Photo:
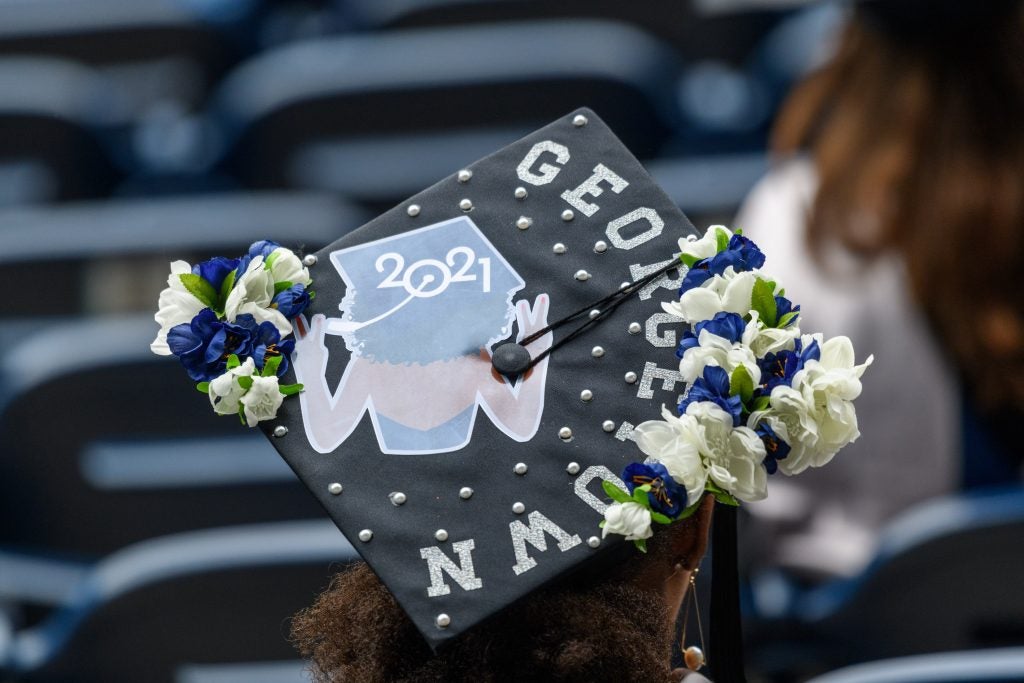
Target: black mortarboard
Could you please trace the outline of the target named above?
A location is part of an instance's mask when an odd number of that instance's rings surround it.
[[[274,444],[435,648],[543,585],[620,544],[598,531],[606,501],[600,480],[616,481],[626,465],[644,458],[629,437],[632,425],[658,417],[662,404],[674,407],[682,390],[673,317],[661,309],[661,301],[678,300],[679,273],[671,270],[679,239],[695,233],[693,226],[596,114],[584,109],[565,117],[449,177],[318,252],[310,270],[317,294],[307,314],[309,333],[296,347],[291,370],[306,387],[298,400],[285,401],[276,420],[264,424]],[[523,374],[522,359],[509,354],[503,376],[492,367],[491,352],[577,312],[581,314],[525,346],[535,359],[554,343],[555,349]],[[649,278],[650,282],[617,298],[623,284]]]

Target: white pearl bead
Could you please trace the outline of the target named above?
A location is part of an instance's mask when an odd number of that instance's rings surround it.
[[[573,434],[572,430],[567,425],[559,429],[558,434],[559,438],[566,441],[572,438]]]
[[[471,498],[474,492],[472,488],[468,487],[462,487],[459,492],[460,498],[464,500]]]
[[[564,254],[567,250],[565,245],[562,243],[557,243],[553,245],[552,249],[555,254]]]
[[[597,253],[603,253],[607,250],[608,246],[606,242],[602,241],[597,241],[594,245],[593,250]]]
[[[412,204],[407,207],[407,214],[411,217],[415,217],[420,214],[421,208],[418,204]]]
[[[368,542],[372,539],[373,535],[372,530],[368,529],[363,529],[358,533],[358,537],[361,542]]]
[[[609,433],[615,430],[616,424],[611,420],[605,420],[602,424],[602,428],[604,431]]]
[[[457,178],[460,183],[467,183],[471,179],[473,174],[471,170],[467,169],[463,169],[458,171]]]
[[[525,199],[528,195],[528,192],[526,188],[521,186],[514,189],[514,194],[515,198],[521,200]]]
[[[442,613],[437,615],[435,619],[435,623],[438,628],[445,628],[449,626],[451,622],[449,615]]]
[[[467,198],[460,200],[459,205],[460,209],[465,212],[472,210],[473,206],[472,201]]]
[[[698,646],[689,646],[684,651],[684,662],[689,669],[695,671],[701,668],[705,662],[704,652]]]
[[[524,475],[528,472],[528,467],[525,463],[519,462],[514,467],[514,473],[518,475]]]
[[[330,494],[334,495],[338,495],[342,493],[343,489],[342,483],[334,482],[328,485],[328,490]]]
[[[440,542],[445,542],[448,538],[448,532],[444,529],[438,529],[434,535],[436,540]]]
[[[588,389],[583,389],[580,394],[580,399],[585,402],[590,402],[593,398],[593,392]]]
[[[515,502],[512,507],[512,511],[516,514],[522,514],[525,510],[525,505],[521,502]]]
[[[562,212],[561,216],[562,220],[568,222],[574,220],[574,213],[571,209],[567,209]]]
[[[532,226],[532,220],[528,217],[524,216],[520,216],[516,222],[516,227],[521,230],[525,230]]]
[[[575,127],[583,127],[588,123],[588,119],[584,116],[579,114],[574,117],[572,122]]]
[[[576,462],[570,462],[566,468],[567,473],[574,475],[578,474],[580,470],[580,465]]]

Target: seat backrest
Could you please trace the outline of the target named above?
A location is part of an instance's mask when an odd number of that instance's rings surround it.
[[[1024,642],[1024,592],[1018,589],[1024,559],[1024,489],[1012,488],[940,500],[921,506],[893,524],[883,536],[878,557],[862,575],[853,581],[825,588],[808,596],[801,605],[802,615],[827,642],[837,664],[930,652],[1004,646]]]
[[[26,338],[3,357],[2,376],[7,393],[0,414],[0,538],[0,544],[75,553],[95,558],[136,541],[177,531],[245,522],[316,517],[323,513],[316,502],[280,462],[262,435],[243,428],[237,418],[215,416],[174,359],[153,356],[148,348],[157,326],[148,317],[97,319],[58,325]]]
[[[101,561],[79,584],[64,605],[34,627],[15,632],[6,644],[0,644],[0,671],[6,668],[24,681],[138,681],[144,683],[173,683],[193,666],[297,659],[288,641],[288,619],[300,609],[309,606],[334,572],[355,559],[355,552],[329,520],[306,521],[219,528],[174,535],[136,544]]]
[[[176,259],[205,259],[215,254],[242,254],[250,243],[271,236],[293,249],[318,248],[364,223],[369,213],[335,196],[305,192],[240,192],[209,195],[79,202],[53,206],[0,209],[0,229],[6,249],[0,250],[0,280],[12,283],[33,281],[35,297],[10,300],[4,307],[0,317],[80,314],[84,310],[103,310],[99,302],[89,300],[90,293],[105,292],[125,299],[128,293],[116,289],[117,282],[103,283],[106,275],[119,276],[119,269],[127,268],[137,284],[128,298],[146,309],[155,304],[158,293],[166,284],[166,263]],[[139,273],[139,266],[154,266],[155,272]],[[44,270],[46,277],[37,277]]]
[[[291,158],[309,144],[366,137],[441,133],[445,131],[502,128],[528,131],[585,103],[602,116],[640,157],[653,156],[679,119],[673,96],[663,85],[672,82],[680,66],[674,51],[646,34],[625,25],[593,20],[560,21],[422,29],[306,41],[270,51],[243,64],[227,77],[216,99],[216,114],[227,130],[238,131],[225,166],[254,186],[287,186]],[[471,160],[453,156],[450,171]],[[400,164],[418,163],[410,154]]]

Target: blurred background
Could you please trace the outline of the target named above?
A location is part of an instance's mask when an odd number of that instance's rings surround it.
[[[828,468],[793,481],[774,477],[770,500],[745,508],[741,531],[748,672],[751,681],[802,681],[855,663],[886,660],[827,681],[1024,680],[1024,494],[1020,487],[1020,451],[1010,433],[1022,415],[1020,392],[993,390],[964,358],[983,357],[1016,387],[1024,343],[1015,276],[1021,272],[1020,125],[1023,61],[1017,4],[901,0],[815,3],[780,0],[281,0],[0,0],[0,278],[11,295],[0,310],[0,680],[288,683],[303,680],[302,666],[287,641],[288,621],[355,554],[264,439],[212,414],[173,361],[150,354],[155,306],[171,261],[242,253],[250,242],[269,237],[298,250],[319,248],[408,196],[581,105],[598,112],[700,229],[721,222],[741,227],[761,243],[792,297],[809,311],[803,327],[851,335],[859,353],[877,356],[858,407],[865,436]],[[979,287],[977,335],[957,346],[928,297],[955,267],[927,249],[934,241],[963,246],[973,266],[1002,274],[992,292]],[[1000,247],[973,253],[964,226],[985,225]],[[939,201],[970,184],[963,224],[944,224],[954,210]],[[891,211],[900,195],[937,212]],[[978,137],[961,156],[952,141]],[[952,177],[926,175],[922,169],[951,169]],[[977,168],[1006,170],[994,182]],[[990,111],[979,123],[969,103]]]

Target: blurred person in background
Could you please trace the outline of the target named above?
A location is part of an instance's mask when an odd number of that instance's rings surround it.
[[[923,499],[961,489],[1019,481],[1022,455],[1011,430],[1024,422],[1024,302],[1019,277],[1024,274],[1024,44],[1021,2],[1000,0],[981,2],[881,0],[857,3],[832,60],[796,86],[779,114],[771,141],[778,163],[750,194],[735,224],[754,240],[769,245],[789,291],[805,305],[807,326],[830,335],[848,333],[856,346],[876,353],[874,379],[859,404],[863,437],[831,465],[791,481],[775,481],[771,501],[751,508],[759,519],[772,563],[816,577],[857,572],[870,556],[877,529],[899,511]]]

